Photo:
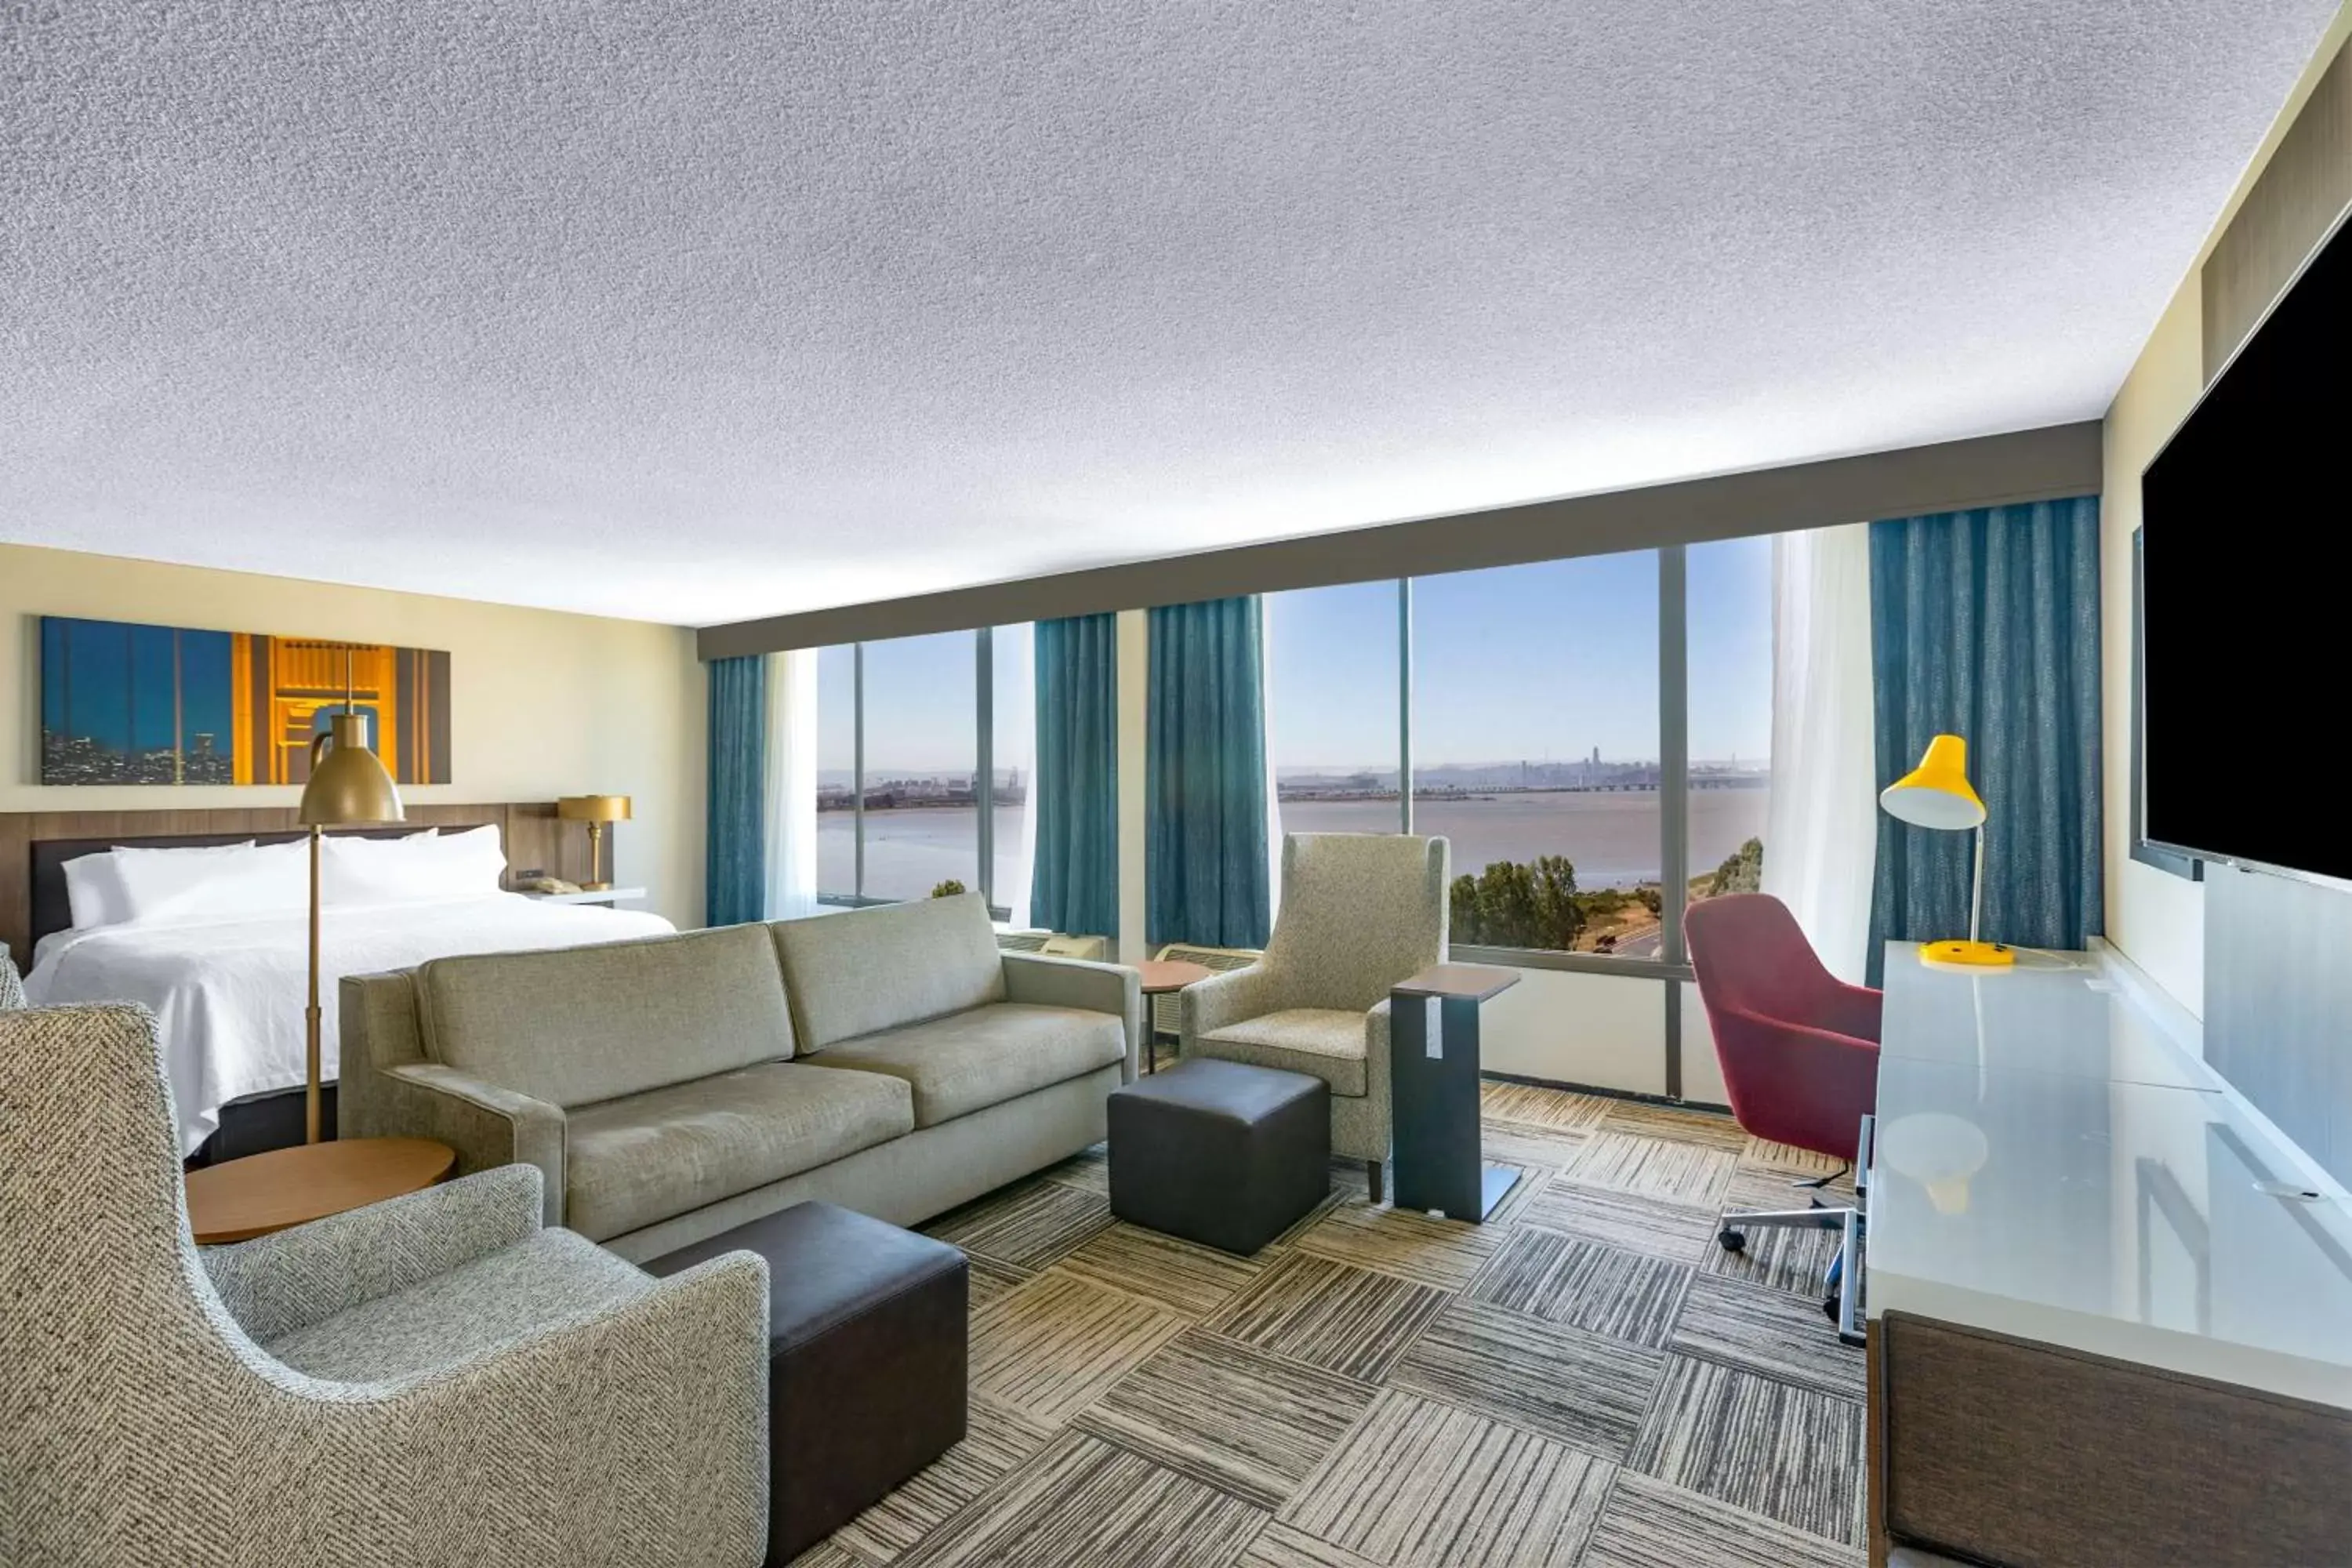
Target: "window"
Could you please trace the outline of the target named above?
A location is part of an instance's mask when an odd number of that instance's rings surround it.
[[[863,877],[857,891],[863,900],[898,900],[925,898],[945,882],[971,888],[979,883],[978,765],[975,640],[971,633],[952,633],[861,644],[864,664],[861,716],[864,752]]]
[[[1269,689],[1268,744],[1283,832],[1399,832],[1403,823],[1398,787],[1400,763],[1400,584],[1379,582],[1274,594],[1265,597]]]
[[[1654,551],[1418,578],[1412,584],[1413,830],[1446,837],[1453,845],[1452,938],[1458,944],[1661,957],[1664,858],[1660,792],[1659,577]]]
[[[836,646],[819,650],[818,883],[821,901],[849,906],[926,898],[950,882],[988,894],[1001,919],[1026,884],[1024,810],[1034,725],[1030,626],[1023,626]]]
[[[1772,540],[1768,536],[1691,545],[1685,552],[1685,619],[1688,785],[1686,833],[1689,898],[1693,901],[1724,893],[1759,890],[1769,798],[1773,684]]]

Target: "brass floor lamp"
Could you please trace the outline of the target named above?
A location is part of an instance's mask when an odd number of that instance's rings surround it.
[[[305,1143],[221,1162],[189,1172],[186,1180],[187,1213],[194,1239],[206,1245],[239,1241],[421,1189],[444,1178],[455,1165],[455,1151],[439,1142],[413,1138],[322,1139],[321,889],[322,837],[325,827],[398,823],[405,819],[397,787],[367,742],[365,720],[355,710],[348,655],[344,711],[330,715],[328,731],[312,740],[310,774],[296,815],[309,836],[308,984],[306,1014]]]

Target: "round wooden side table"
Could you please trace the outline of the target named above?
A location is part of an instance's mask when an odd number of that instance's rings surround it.
[[[424,1189],[445,1179],[455,1165],[456,1151],[438,1142],[411,1138],[366,1138],[329,1141],[266,1152],[188,1172],[185,1178],[187,1206],[194,1240],[201,1246],[242,1241]]]
[[[1153,998],[1180,992],[1187,986],[1210,978],[1214,972],[1203,964],[1184,960],[1151,960],[1135,964],[1140,976],[1140,990],[1146,998],[1147,1047],[1145,1068],[1146,1072],[1156,1072],[1156,1046],[1158,1032],[1150,1026]]]

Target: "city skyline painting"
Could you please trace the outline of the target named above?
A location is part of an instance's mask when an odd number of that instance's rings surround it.
[[[371,745],[400,784],[450,782],[450,657],[446,652],[319,639],[47,616],[41,618],[41,782],[46,784],[300,784],[308,780],[311,741],[348,700],[365,721]]]

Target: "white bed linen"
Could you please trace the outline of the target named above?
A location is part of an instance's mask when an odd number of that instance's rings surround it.
[[[218,1125],[221,1106],[246,1096],[301,1086],[306,1079],[303,1016],[307,972],[307,916],[298,913],[217,921],[136,922],[56,933],[41,942],[25,987],[33,1006],[98,1001],[141,1002],[157,1015],[184,1153],[192,1153]],[[437,902],[338,906],[324,911],[321,960],[322,1073],[327,1081],[336,1078],[339,1042],[337,979],[341,975],[410,967],[440,955],[590,945],[667,933],[676,928],[657,914],[545,902],[502,892]]]

